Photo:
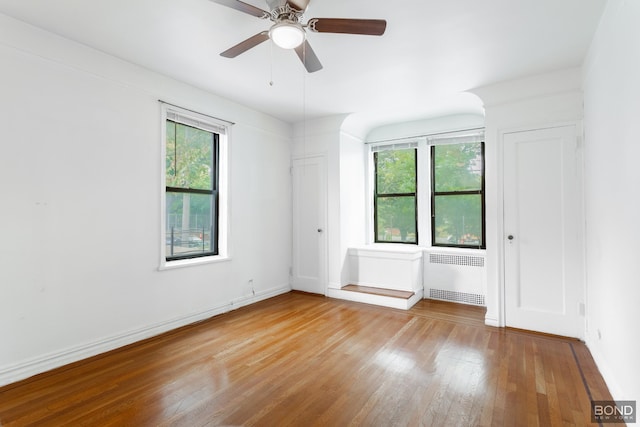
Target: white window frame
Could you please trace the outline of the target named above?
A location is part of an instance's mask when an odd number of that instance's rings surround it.
[[[159,270],[178,268],[230,260],[229,243],[229,195],[228,191],[229,185],[229,143],[232,123],[169,104],[160,101],[161,111],[161,120],[160,187],[161,191],[160,198],[160,253]],[[218,254],[178,260],[166,261],[166,143],[166,124],[167,118],[176,115],[186,124],[219,134],[218,149],[218,214],[217,218],[218,224]]]

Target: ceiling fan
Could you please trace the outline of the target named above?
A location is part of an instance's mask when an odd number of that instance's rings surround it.
[[[221,53],[222,57],[233,58],[269,39],[279,46],[286,49],[294,49],[307,71],[311,73],[322,69],[322,65],[306,38],[306,30],[321,33],[334,33],[368,35],[383,35],[386,28],[386,20],[369,19],[311,18],[305,25],[300,22],[311,0],[266,0],[271,11],[269,12],[239,0],[211,0],[214,2],[262,19],[269,19],[274,23],[268,31],[263,31],[245,40]]]

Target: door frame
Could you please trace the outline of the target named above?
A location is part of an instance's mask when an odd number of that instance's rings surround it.
[[[536,125],[527,125],[497,129],[496,157],[495,162],[497,175],[496,202],[496,242],[495,260],[498,276],[497,291],[498,303],[497,312],[498,318],[496,323],[491,323],[491,326],[506,327],[506,267],[505,256],[507,241],[507,230],[505,230],[505,171],[504,164],[505,134],[535,131],[570,126],[575,127],[577,141],[576,160],[579,188],[579,208],[581,212],[582,253],[581,253],[583,273],[581,295],[585,305],[584,321],[579,338],[584,339],[586,335],[586,313],[588,309],[587,290],[587,282],[585,273],[586,265],[586,248],[584,244],[586,233],[584,218],[584,160],[583,147],[584,141],[583,124],[581,120],[541,123]]]
[[[310,159],[318,160],[320,165],[321,175],[321,182],[320,184],[323,189],[324,198],[323,203],[323,224],[319,225],[322,230],[322,239],[324,240],[321,247],[321,256],[319,262],[319,279],[322,283],[322,295],[327,296],[328,291],[329,269],[329,252],[328,205],[329,201],[328,184],[327,154],[323,152],[311,153],[301,155],[294,155],[291,159],[291,193],[292,199],[291,203],[292,215],[292,225],[291,246],[292,250],[291,285],[294,288],[296,257],[295,239],[296,233],[296,225],[295,212],[294,169],[296,161],[302,161]]]

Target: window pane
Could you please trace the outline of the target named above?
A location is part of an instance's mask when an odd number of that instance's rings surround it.
[[[435,192],[480,190],[482,186],[482,180],[483,168],[481,142],[476,143],[466,143],[434,146],[433,154],[434,156],[433,163],[435,166]]]
[[[376,241],[381,242],[392,242],[413,243],[417,243],[416,224],[416,202],[414,196],[405,196],[401,197],[377,197],[377,220]]]
[[[482,246],[482,200],[480,195],[442,195],[440,196],[435,196],[435,222],[434,239],[436,244],[479,247]]]
[[[166,197],[167,216],[166,221],[167,226],[166,233],[166,256],[170,257],[217,252],[213,243],[215,236],[211,235],[214,231],[211,224],[213,195],[167,192]]]
[[[416,189],[416,164],[415,159],[416,153],[416,149],[407,149],[403,150],[395,150],[376,152],[376,190],[377,194],[386,194],[415,193]]]
[[[175,180],[176,172],[176,123],[167,120],[166,125],[166,186],[175,186],[170,184]]]
[[[167,152],[166,169],[166,186],[171,187],[212,190],[213,141],[214,135],[210,132],[173,122],[168,120],[166,124],[166,148]]]

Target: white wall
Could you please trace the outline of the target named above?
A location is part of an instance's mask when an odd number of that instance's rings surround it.
[[[582,118],[582,94],[580,88],[580,69],[569,69],[479,88],[472,90],[484,100],[485,114],[486,218],[487,249],[486,253],[487,285],[486,306],[487,304],[486,323],[493,326],[504,326],[505,322],[502,304],[503,279],[503,178],[502,135],[508,131],[535,129],[560,124],[573,123],[579,125]]]
[[[298,123],[294,127],[294,136],[292,154],[293,158],[301,158],[320,154],[326,157],[327,165],[327,190],[328,195],[327,206],[327,283],[328,287],[340,288],[344,258],[341,247],[341,200],[340,141],[341,137],[340,128],[346,116],[342,115],[337,115]]]
[[[637,329],[640,324],[640,268],[638,245],[640,238],[640,202],[638,198],[640,181],[638,124],[640,113],[640,1],[609,0],[585,64],[584,88],[585,108],[585,196],[587,259],[587,343],[615,399],[640,400],[640,334]]]
[[[0,126],[2,130],[0,179],[3,189],[0,204],[0,385],[189,323],[290,289],[288,275],[291,257],[290,126],[262,114],[0,15]],[[233,122],[230,145],[230,229],[231,261],[163,271],[158,271],[160,247],[160,197],[163,187],[160,177],[160,99]],[[253,278],[254,290],[247,284]]]
[[[348,248],[361,245],[365,242],[367,223],[365,185],[366,171],[365,173],[366,150],[362,139],[343,130],[340,139],[340,217],[341,235],[340,256],[342,260],[340,287],[350,284],[350,268]]]

